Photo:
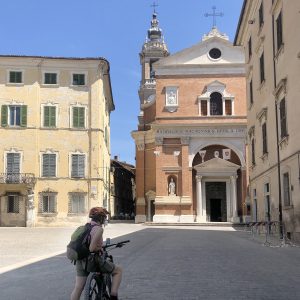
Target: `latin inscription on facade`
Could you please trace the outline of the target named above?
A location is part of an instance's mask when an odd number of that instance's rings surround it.
[[[193,129],[157,129],[155,133],[159,136],[237,136],[242,137],[240,136],[245,136],[246,132],[246,128],[230,128],[226,129],[222,128],[198,128]]]

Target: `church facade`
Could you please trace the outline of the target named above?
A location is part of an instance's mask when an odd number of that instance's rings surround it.
[[[140,56],[142,71],[142,78],[139,91],[141,111],[139,117],[138,129],[132,133],[136,146],[136,222],[175,223],[195,223],[224,222],[236,223],[246,221],[250,211],[246,193],[247,187],[245,139],[246,131],[246,106],[244,56],[242,47],[233,46],[225,34],[221,34],[215,26],[198,44],[171,55],[163,39],[162,31],[159,27],[156,13],[154,12],[148,34],[148,38],[144,44]]]

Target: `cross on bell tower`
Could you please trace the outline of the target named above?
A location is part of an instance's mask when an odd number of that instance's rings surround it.
[[[212,7],[213,13],[205,13],[205,15],[203,16],[208,17],[212,16],[213,18],[213,28],[216,28],[216,17],[223,17],[224,15],[221,11],[220,13],[216,13],[216,6],[214,6]]]
[[[156,7],[160,6],[154,2],[152,2],[154,3],[150,6],[153,7],[153,13],[156,14],[157,12],[156,11]]]

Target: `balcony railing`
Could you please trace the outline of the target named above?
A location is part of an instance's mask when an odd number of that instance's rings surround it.
[[[33,173],[0,173],[0,184],[20,184],[33,185],[36,183],[36,179]]]
[[[145,81],[143,85],[143,88],[148,89],[155,89],[156,85],[156,81],[153,77],[153,80],[152,78],[150,79],[145,79]],[[142,80],[141,83],[142,85]]]

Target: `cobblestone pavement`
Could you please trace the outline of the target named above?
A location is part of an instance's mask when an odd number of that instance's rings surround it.
[[[132,240],[125,248],[113,250],[115,261],[123,266],[124,270],[123,281],[120,290],[120,300],[158,300],[211,300],[219,300],[260,299],[279,300],[300,299],[300,248],[292,247],[273,248],[263,246],[259,243],[251,239],[251,235],[242,231],[234,231],[206,230],[202,227],[147,227],[139,225],[138,230],[115,239],[117,240],[128,239]],[[67,300],[73,287],[74,277],[74,268],[66,259],[63,253],[56,256],[4,273],[0,275],[0,299],[11,300]],[[4,248],[2,242],[0,248]]]

